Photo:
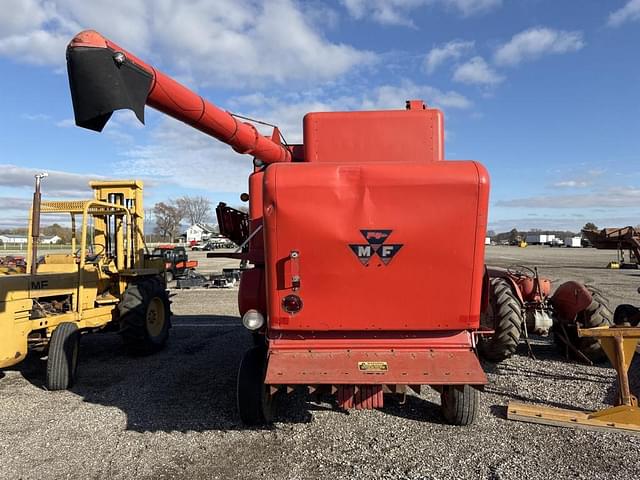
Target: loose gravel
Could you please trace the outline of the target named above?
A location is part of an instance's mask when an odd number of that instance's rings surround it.
[[[444,424],[439,412],[439,394],[426,388],[421,395],[409,394],[403,405],[400,398],[386,397],[383,411],[336,411],[330,397],[312,398],[300,391],[280,399],[277,420],[271,428],[245,429],[239,422],[235,407],[235,378],[241,355],[252,343],[237,319],[236,290],[181,290],[172,298],[175,317],[169,346],[164,351],[150,357],[134,358],[126,356],[118,336],[112,334],[86,335],[82,341],[78,384],[68,392],[44,391],[42,362],[36,357],[0,374],[0,471],[1,479],[113,478],[314,479],[322,478],[431,479],[539,479],[568,478],[625,479],[640,478],[640,465],[637,460],[640,436],[552,427],[505,420],[506,404],[510,399],[569,408],[599,409],[610,405],[615,397],[614,371],[606,366],[586,366],[561,359],[548,339],[535,338],[533,347],[538,359],[529,359],[524,348],[514,357],[498,365],[485,363],[490,382],[481,398],[479,419],[471,427],[455,427]],[[604,270],[610,251],[495,247],[488,249],[488,263],[502,266],[513,263],[540,264],[542,273],[560,281],[572,278],[592,282],[612,298],[612,304],[640,302],[635,290],[640,282],[638,272]],[[218,266],[202,257],[202,267],[215,270]]]

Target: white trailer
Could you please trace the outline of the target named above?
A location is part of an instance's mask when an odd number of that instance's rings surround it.
[[[582,247],[581,239],[582,240],[580,236],[575,236],[573,237],[566,237],[564,240],[565,247],[580,248]]]
[[[530,245],[538,245],[547,243],[547,235],[545,234],[539,234],[535,233],[537,234],[527,234],[526,239],[526,243]]]

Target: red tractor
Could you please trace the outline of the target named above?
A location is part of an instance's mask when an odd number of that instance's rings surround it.
[[[482,326],[489,330],[494,330],[492,334],[483,337],[479,344],[479,352],[489,360],[499,362],[514,354],[522,338],[528,343],[528,334],[532,333],[545,336],[553,331],[554,341],[567,357],[572,357],[590,363],[604,361],[606,357],[597,339],[593,337],[578,337],[577,326],[588,328],[612,325],[612,315],[607,302],[597,290],[574,281],[562,283],[551,296],[552,285],[550,279],[539,277],[537,269],[519,265],[513,265],[505,269],[487,267],[487,274],[489,289],[489,304],[483,315]]]
[[[129,108],[143,121],[146,104],[232,146],[239,153],[253,155],[254,172],[249,176],[248,233],[237,235],[242,244],[236,256],[255,266],[242,272],[238,304],[243,324],[257,339],[257,345],[246,352],[238,370],[237,401],[240,417],[246,425],[271,421],[275,397],[297,386],[334,393],[340,408],[382,408],[385,392],[402,393],[428,384],[440,392],[444,417],[452,424],[470,424],[476,415],[479,391],[488,381],[475,352],[483,297],[484,249],[490,179],[484,167],[475,161],[444,161],[444,126],[442,113],[418,100],[407,101],[406,110],[308,113],[304,118],[304,143],[297,145],[286,144],[276,127],[270,137],[261,135],[254,126],[215,106],[94,31],[83,31],[72,40],[66,53],[76,124],[100,132],[115,109]],[[438,232],[454,230],[459,234],[444,243]]]

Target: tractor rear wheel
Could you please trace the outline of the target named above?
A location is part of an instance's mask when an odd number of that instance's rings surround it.
[[[164,287],[164,283],[160,277],[152,277],[130,284],[127,288],[119,305],[121,333],[126,347],[132,354],[149,354],[161,350],[165,345],[168,338],[170,323],[170,304],[167,293]]]
[[[241,362],[238,373],[237,382],[237,406],[241,421],[246,425],[258,425],[270,423],[273,418],[275,404],[272,397],[269,393],[269,386],[264,384],[266,369],[266,348],[263,346],[257,346],[248,350],[245,354]]]
[[[513,355],[517,349],[523,323],[522,306],[507,280],[500,278],[491,279],[488,315],[488,326],[494,329],[494,334],[489,338],[482,338],[479,344],[479,353],[489,361],[499,362]]]
[[[50,340],[46,371],[46,378],[45,385],[48,390],[62,390],[70,388],[74,384],[76,377],[80,335],[76,324],[71,322],[64,322],[59,324],[53,332]]]
[[[463,426],[469,425],[473,423],[477,414],[479,399],[479,394],[478,390],[469,385],[446,385],[442,387],[441,396],[441,406],[443,415],[445,419],[449,424]]]
[[[596,337],[579,337],[577,331],[577,324],[581,324],[581,328],[590,328],[608,326],[613,326],[613,314],[609,308],[608,303],[599,292],[587,287],[592,296],[592,302],[586,309],[578,313],[574,323],[570,324],[564,324],[567,338],[571,344],[593,363],[602,363],[608,359]],[[563,351],[567,351],[563,340],[557,334],[553,336],[556,343]],[[575,354],[569,349],[569,355],[575,358]]]

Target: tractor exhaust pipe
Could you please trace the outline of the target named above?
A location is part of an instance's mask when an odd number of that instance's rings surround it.
[[[41,201],[41,179],[48,177],[48,173],[45,172],[35,175],[35,188],[33,197],[31,227],[31,238],[32,236],[30,274],[35,276],[37,272],[37,266],[38,244],[40,233]]]

